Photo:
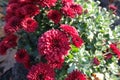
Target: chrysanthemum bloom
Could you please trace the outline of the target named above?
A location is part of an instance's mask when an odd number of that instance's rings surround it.
[[[5,32],[5,34],[9,35],[12,34],[20,29],[21,26],[20,21],[21,23],[21,19],[15,16],[13,16],[13,18],[12,16],[6,24],[4,28]]]
[[[116,44],[110,44],[110,48],[113,52],[114,53],[118,56],[119,59],[120,57],[120,51],[116,46]]]
[[[28,52],[24,49],[21,49],[17,51],[15,55],[15,58],[17,62],[22,63],[27,63],[31,60],[30,59]]]
[[[24,18],[22,22],[21,20],[21,25],[25,31],[30,32],[36,32],[34,31],[38,28],[38,24],[37,21],[31,18],[27,17],[25,19]]]
[[[4,31],[6,35],[7,33],[7,35],[15,33],[19,28],[17,27],[12,27],[6,24],[4,27]]]
[[[18,63],[22,63],[26,69],[30,69],[31,65],[30,64],[30,57],[28,53],[25,49],[21,49],[17,51],[15,55],[15,58]]]
[[[22,7],[18,8],[15,12],[15,16],[16,16],[22,19],[26,17],[24,16],[28,16],[30,15],[26,15],[23,11]]]
[[[76,47],[80,48],[84,42],[83,42],[82,38],[79,37],[79,36],[76,36],[72,37],[72,42]]]
[[[87,80],[86,75],[81,72],[78,70],[74,70],[73,72],[69,73],[66,79],[64,80]]]
[[[61,12],[65,15],[71,18],[74,18],[76,15],[75,11],[73,10],[75,9],[73,9],[68,6],[65,6],[61,8]]]
[[[74,0],[61,0],[62,5],[64,6],[68,6],[74,3]]]
[[[42,54],[44,56],[45,55],[46,60],[47,58],[48,64],[53,64],[53,68],[55,64],[56,68],[57,67],[63,63],[64,59],[63,55],[64,56],[67,55],[69,50],[70,50],[70,44],[69,39],[66,34],[56,29],[57,30],[54,29],[50,30],[46,32],[39,38],[38,43],[38,50],[41,56]]]
[[[100,62],[98,58],[96,57],[94,57],[93,60],[93,65],[94,63],[97,67],[100,63]]]
[[[5,46],[9,48],[11,48],[17,46],[17,36],[13,34],[10,35],[5,37],[2,41],[2,44],[3,42]]]
[[[41,7],[48,7],[55,6],[55,5],[57,1],[58,0],[40,0],[39,3]]]
[[[82,6],[77,4],[73,4],[75,3],[71,4],[67,6],[67,5],[62,7],[61,10],[63,14],[71,18],[73,18],[77,15],[81,15],[83,11]]]
[[[7,36],[6,35],[6,39],[5,37],[2,42],[4,43],[6,47],[10,48],[18,46],[17,45],[17,41],[18,37],[16,35],[12,34]]]
[[[12,27],[20,27],[21,18],[14,16],[12,16],[9,20],[9,22],[7,24]]]
[[[117,8],[115,5],[111,4],[108,6],[109,9],[114,11],[118,9]]]
[[[19,16],[17,17],[22,16],[26,16],[24,17],[28,16],[26,17],[31,17],[36,15],[40,13],[40,12],[39,8],[35,5],[31,4],[26,4],[28,5],[24,5],[21,7],[17,9],[19,10],[16,10],[16,16]]]
[[[0,43],[0,54],[5,54],[7,50],[7,49],[17,46],[17,36],[12,34],[10,35],[5,37]]]
[[[110,53],[104,55],[105,60],[111,59],[113,55]]]
[[[8,14],[14,15],[16,10],[21,6],[17,3],[13,3],[11,5],[10,3],[7,7],[6,12]]]
[[[71,4],[70,8],[71,7],[76,13],[76,14],[81,15],[83,13],[83,9],[81,5],[77,4]]]
[[[41,55],[50,55],[59,54],[60,56],[63,55],[67,55],[69,50],[70,50],[70,44],[69,39],[66,34],[56,29],[51,29],[53,30],[50,30],[46,32],[40,37],[39,36],[38,45],[38,50]]]
[[[56,24],[60,22],[62,16],[60,12],[57,10],[51,10],[47,13],[49,14],[47,15],[49,19],[50,19]]]
[[[62,30],[63,31],[70,35],[71,36],[75,36],[73,35],[79,36],[77,29],[73,26],[72,26],[65,24],[61,24],[60,27]]]
[[[28,80],[55,80],[55,76],[54,69],[49,66],[48,64],[40,63],[38,64],[33,66],[30,70],[27,76]]]

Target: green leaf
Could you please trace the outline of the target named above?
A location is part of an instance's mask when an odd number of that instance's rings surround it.
[[[79,52],[79,48],[75,47],[77,46],[71,45],[72,50],[71,48],[72,53],[74,53]]]

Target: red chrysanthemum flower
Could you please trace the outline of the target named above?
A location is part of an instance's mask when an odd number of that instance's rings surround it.
[[[54,69],[49,66],[48,64],[40,63],[32,67],[27,76],[28,80],[55,80],[55,76]]]
[[[18,8],[15,12],[15,16],[16,16],[23,19],[24,18],[26,17],[24,16],[28,16],[30,15],[26,15],[23,11],[22,7]]]
[[[79,48],[82,46],[83,42],[83,40],[78,36],[74,36],[73,38],[72,36],[72,41],[75,46]]]
[[[80,15],[82,14],[83,10],[81,5],[76,4],[72,3],[72,4],[64,6],[61,8],[61,12],[65,15],[71,18],[74,18],[77,14]]]
[[[50,30],[46,32],[39,38],[38,43],[38,50],[40,54],[44,56],[45,55],[46,60],[47,58],[48,64],[51,64],[55,69],[55,67],[60,68],[62,64],[64,61],[64,56],[67,55],[69,50],[70,50],[70,46],[69,39],[66,34],[56,29],[57,30],[53,29],[51,30]]]
[[[4,28],[6,34],[8,35],[12,34],[20,29],[21,26],[20,21],[21,23],[21,18],[19,18],[15,16],[13,16],[13,18],[12,16],[6,24]]]
[[[118,57],[119,59],[120,57],[120,51],[116,46],[116,44],[110,44],[110,48]]]
[[[20,27],[21,18],[14,16],[10,18],[8,23],[7,24],[12,27]]]
[[[72,4],[70,7],[79,15],[81,15],[83,11],[83,9],[81,5],[76,4]]]
[[[109,9],[114,11],[118,9],[117,8],[115,5],[111,4],[108,6]]]
[[[74,3],[74,0],[62,0],[61,2],[63,6],[68,6]]]
[[[79,35],[76,28],[73,26],[72,26],[65,24],[61,24],[60,28],[65,32],[71,36],[75,36],[73,35],[79,36]]]
[[[31,17],[36,15],[40,13],[40,12],[39,8],[35,5],[31,4],[26,4],[28,5],[24,5],[16,10],[15,14],[17,14],[15,15],[19,17],[24,16],[22,17],[26,16],[24,17],[28,16],[26,17]]]
[[[110,53],[104,55],[105,60],[111,59],[113,55]]]
[[[15,55],[15,58],[18,63],[22,63],[26,69],[30,69],[31,65],[30,64],[30,57],[28,53],[25,49],[21,49],[17,51]]]
[[[57,1],[58,0],[40,0],[39,2],[40,6],[44,7],[48,7],[55,6],[55,5]]]
[[[94,57],[93,60],[93,65],[94,63],[97,67],[100,63],[100,62],[98,58],[96,57]]]
[[[75,9],[73,9],[68,6],[65,6],[61,8],[61,12],[65,15],[71,18],[74,18],[76,15],[75,11],[73,10]]]
[[[8,14],[14,15],[16,11],[20,6],[18,3],[13,3],[11,5],[10,3],[7,7],[6,12]]]
[[[24,30],[28,32],[36,32],[34,31],[38,28],[38,24],[37,21],[34,20],[34,19],[27,17],[25,19],[24,18],[22,22],[21,20],[21,24]]]
[[[73,72],[69,73],[66,79],[64,80],[87,80],[86,75],[81,72],[78,70],[74,70]]]
[[[3,44],[4,42],[4,44],[7,48],[11,48],[17,46],[17,36],[13,34],[10,35],[5,37],[2,41]]]
[[[4,27],[4,31],[6,35],[7,35],[15,33],[18,29],[18,27],[13,27],[6,25]]]
[[[17,51],[15,57],[16,61],[20,63],[27,63],[31,60],[30,59],[28,52],[24,49],[21,49]]]
[[[6,35],[6,39],[5,37],[2,42],[4,43],[6,47],[11,48],[17,46],[17,41],[18,37],[16,35],[12,34],[7,36]]]
[[[0,54],[5,54],[7,50],[7,49],[17,46],[17,36],[12,34],[10,35],[5,37],[0,43]]]
[[[60,22],[62,16],[60,12],[57,10],[51,10],[47,13],[49,14],[47,15],[49,19],[51,19],[55,24],[56,22],[56,24]]]
[[[51,30],[50,30],[46,32],[39,38],[38,43],[38,50],[41,55],[50,55],[59,54],[61,57],[61,55],[65,55],[68,54],[69,49],[70,51],[70,47],[69,38],[68,39],[67,35],[60,31],[56,29],[57,30],[53,29]]]
[[[80,15],[83,13],[83,9],[81,5],[76,4],[72,3],[73,4],[63,6],[61,9],[62,13],[67,16],[71,18],[74,18],[77,14]]]

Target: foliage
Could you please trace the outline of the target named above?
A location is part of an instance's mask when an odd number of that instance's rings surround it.
[[[82,48],[76,51],[76,49],[74,46],[70,53],[68,57],[66,58],[69,59],[65,62],[69,63],[68,73],[69,71],[70,73],[73,69],[77,69],[81,70],[88,75],[88,76],[93,78],[92,73],[100,73],[104,75],[104,79],[109,80],[116,80],[120,79],[114,76],[119,73],[119,68],[120,68],[117,63],[118,63],[118,59],[115,56],[113,57],[109,60],[105,60],[105,59],[104,55],[110,52],[111,54],[112,52],[110,50],[106,52],[107,49],[109,49],[109,44],[114,43],[119,43],[120,36],[119,34],[120,32],[119,27],[116,27],[115,30],[112,30],[110,27],[110,26],[117,17],[109,12],[104,8],[99,7],[99,2],[87,1],[86,2],[81,0],[82,1],[78,0],[76,1],[84,4],[81,5],[84,7],[84,10],[88,10],[88,13],[86,14],[84,14],[76,19],[76,21],[72,23],[77,27],[80,34],[85,43],[83,47],[82,45]],[[100,65],[99,66],[95,66],[92,61],[94,57],[97,57],[99,59],[100,63]],[[106,53],[103,53],[104,52]]]

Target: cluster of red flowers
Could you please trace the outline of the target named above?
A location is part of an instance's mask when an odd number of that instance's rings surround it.
[[[83,43],[83,40],[80,38],[78,33],[76,29],[75,28],[75,27],[64,24],[63,23],[60,27],[60,30],[56,29],[52,29],[46,32],[41,36],[39,37],[38,44],[38,50],[40,55],[45,56],[46,61],[47,59],[47,65],[48,63],[50,67],[55,68],[61,68],[64,61],[64,56],[67,56],[69,52],[70,48],[70,42],[71,42],[69,37],[73,38],[72,41],[75,46],[79,48]],[[67,80],[69,80],[68,78]],[[83,80],[85,80],[84,78]]]
[[[106,50],[106,52],[104,52],[105,54],[104,54],[104,59],[107,60],[111,59],[113,57],[113,54],[112,53],[113,52],[114,54],[117,55],[118,59],[120,59],[120,50],[117,48],[117,44],[113,43],[108,46],[110,47],[110,52],[109,49]],[[100,64],[100,60],[98,59],[98,57],[95,57],[93,58],[93,64],[94,64],[97,66]],[[113,51],[111,52],[111,51]]]
[[[56,67],[59,68],[63,66],[61,65],[64,61],[64,55],[65,57],[68,53],[70,49],[70,41],[69,36],[71,36],[73,38],[72,41],[75,46],[79,48],[83,43],[83,41],[79,36],[77,31],[74,27],[67,25],[63,24],[60,26],[61,30],[55,29],[50,30],[46,32],[39,38],[38,43],[38,50],[40,54],[40,55],[45,56],[46,60],[47,58],[48,64],[52,65],[50,64],[55,65],[51,67],[55,68]]]
[[[22,29],[28,32],[33,32],[37,29],[38,25],[36,21],[34,20],[34,16],[40,13],[39,8],[36,4],[37,2],[37,0],[33,2],[32,0],[20,0],[14,1],[16,0],[10,0],[7,8],[6,22],[7,22],[4,28],[6,34],[12,34],[17,31],[22,30]]]
[[[52,7],[56,6],[57,0],[14,0],[10,0],[7,8],[6,23],[5,27],[4,28],[6,35],[6,36],[0,44],[0,52],[1,54],[5,54],[7,49],[13,47],[17,46],[17,36],[14,35],[15,33],[21,31],[19,30],[23,30],[27,32],[28,33],[35,32],[38,27],[39,26],[37,21],[33,18],[39,14],[41,14],[40,12],[40,8],[47,8],[49,9],[47,14],[46,17],[51,20],[56,24],[60,23],[62,16],[63,15],[67,16],[71,18],[75,18],[75,16],[80,15],[82,14],[83,10],[81,6],[82,5],[75,4],[73,0],[61,0],[62,5],[60,9],[61,10],[57,10],[50,7]],[[70,44],[72,44],[79,48],[82,46],[83,42],[83,41],[79,35],[75,27],[65,24],[61,24],[59,28],[61,29],[52,29],[44,33],[40,36],[38,40],[38,44],[37,48],[40,55],[45,57],[44,58],[48,61],[45,63],[41,62],[38,64],[31,67],[29,54],[26,49],[19,49],[16,53],[15,57],[16,61],[23,64],[26,68],[30,69],[30,70],[27,76],[28,80],[55,80],[55,74],[54,69],[60,69],[62,66],[64,62],[64,58],[68,55],[70,48],[71,50]],[[72,80],[77,79],[82,80],[86,80],[85,75],[81,73],[82,72],[75,70],[77,71],[73,71],[71,74],[70,73],[66,79],[67,80]],[[74,77],[73,75],[74,73]]]

